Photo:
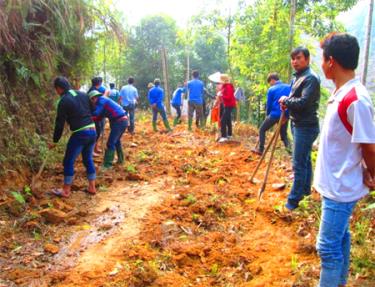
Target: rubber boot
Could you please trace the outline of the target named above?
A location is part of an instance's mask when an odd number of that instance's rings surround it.
[[[188,119],[188,131],[192,131],[192,124],[193,120],[192,119]]]
[[[153,131],[156,132],[158,131],[157,126],[157,122],[152,122]]]
[[[103,166],[106,170],[107,169],[112,167],[112,163],[114,159],[115,152],[114,150],[106,149],[105,152]]]
[[[173,126],[175,126],[179,123],[179,119],[177,118],[175,118],[173,124]]]
[[[165,120],[163,120],[164,125],[168,132],[172,131],[172,130],[167,119]]]
[[[116,148],[117,156],[118,158],[117,163],[120,164],[124,163],[124,154],[121,146],[117,147]]]

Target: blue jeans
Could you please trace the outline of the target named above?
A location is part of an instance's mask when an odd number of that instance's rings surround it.
[[[160,113],[161,116],[164,122],[165,120],[166,122],[167,118],[166,112],[164,106],[161,107],[156,108],[158,109],[152,109],[153,116],[152,119],[153,122],[156,122],[157,120],[158,113]]]
[[[124,109],[127,113],[129,118],[129,122],[128,131],[131,133],[133,133],[135,128],[135,104],[130,104],[127,106],[122,107],[124,108]]]
[[[312,172],[311,153],[313,143],[316,139],[319,133],[319,127],[297,127],[293,126],[292,129],[294,141],[293,150],[293,160],[294,180],[292,188],[288,196],[286,207],[290,210],[297,208],[299,203],[303,198],[305,196],[310,195],[311,191]]]
[[[95,145],[96,139],[96,133],[95,129],[88,129],[79,131],[72,134],[69,140],[67,145],[63,162],[64,168],[64,184],[71,185],[73,181],[74,173],[74,165],[75,161],[80,154],[82,154],[82,159],[85,166],[88,180],[94,180],[96,177],[96,173],[94,164],[93,159],[93,150]]]
[[[347,203],[337,202],[324,197],[322,199],[322,213],[319,234],[317,240],[317,247],[318,253],[321,259],[321,270],[319,287],[336,287],[339,285],[346,285],[348,275],[350,260],[350,244],[351,246],[349,228],[350,224],[349,221],[357,201]]]
[[[128,125],[128,124],[127,120],[119,119],[121,120],[115,120],[110,122],[111,131],[110,132],[107,143],[107,149],[115,151],[116,149],[117,148],[121,148],[121,138],[126,129]]]

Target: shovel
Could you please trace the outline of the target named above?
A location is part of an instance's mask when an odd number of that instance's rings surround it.
[[[44,170],[46,164],[49,157],[49,153],[46,153],[45,157],[36,175],[32,177],[32,179],[31,183],[30,188],[34,195],[39,196],[37,192],[36,193],[37,187],[37,183],[41,175]]]

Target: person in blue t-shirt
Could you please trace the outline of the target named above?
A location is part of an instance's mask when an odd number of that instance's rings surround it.
[[[113,83],[108,84],[110,85],[109,98],[115,102],[119,104],[120,104],[120,95],[119,91],[115,88],[115,84]]]
[[[274,125],[278,123],[281,115],[281,110],[280,105],[278,101],[283,96],[289,96],[291,89],[290,85],[281,82],[277,73],[270,73],[267,78],[267,82],[272,86],[268,89],[267,95],[266,112],[266,117],[261,126],[259,132],[259,143],[258,147],[252,150],[255,154],[256,153],[260,155],[263,154],[265,142],[265,137],[266,131],[273,127]],[[286,114],[286,120],[283,124],[280,131],[280,135],[283,142],[288,152],[290,153],[289,144],[289,140],[287,135],[288,119],[288,114]]]
[[[186,93],[186,90],[180,82],[178,85],[178,88],[174,91],[171,102],[172,107],[175,109],[177,114],[173,124],[175,126],[180,123],[181,123],[181,108],[183,105],[183,100],[182,95]]]
[[[204,90],[204,86],[203,82],[199,78],[199,73],[196,69],[192,73],[193,79],[187,83],[188,97],[188,130],[191,131],[192,129],[192,124],[193,120],[194,112],[196,113],[196,118],[198,121],[201,128],[204,126],[203,113],[203,102]]]
[[[135,124],[135,111],[137,102],[139,97],[137,88],[134,87],[134,83],[135,81],[133,77],[129,77],[128,80],[128,84],[122,87],[120,91],[120,98],[121,104],[124,109],[128,114],[129,118],[129,123],[128,130],[130,134],[134,134]]]
[[[152,120],[152,126],[154,131],[156,132],[157,130],[157,116],[159,112],[162,118],[165,127],[168,131],[172,131],[171,130],[166,114],[165,108],[163,103],[164,97],[164,92],[162,88],[160,88],[160,78],[159,80],[158,78],[154,80],[154,87],[151,88],[148,93],[148,98],[150,105],[151,106],[153,115]]]

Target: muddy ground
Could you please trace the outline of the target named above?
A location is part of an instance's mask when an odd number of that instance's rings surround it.
[[[259,158],[249,151],[256,141],[256,132],[248,127],[236,125],[234,140],[221,144],[215,143],[215,134],[209,131],[188,133],[185,125],[177,126],[172,133],[153,133],[148,121],[138,124],[136,134],[132,137],[126,133],[123,139],[126,155],[126,164],[115,166],[112,171],[98,172],[98,193],[94,196],[85,193],[86,182],[82,164],[78,165],[72,196],[67,199],[56,198],[48,192],[62,181],[62,164],[44,171],[36,196],[28,196],[26,205],[2,196],[0,203],[0,286],[229,286],[315,286],[319,275],[319,261],[314,248],[318,218],[318,198],[316,194],[291,218],[282,214],[280,210],[290,188],[292,171],[289,155],[280,147],[277,151],[263,198],[260,202],[257,197],[265,169],[263,164],[256,178],[260,181],[253,185],[249,180]],[[355,278],[350,286],[375,286]],[[8,180],[3,195],[16,185]],[[96,159],[98,166],[102,160]]]

